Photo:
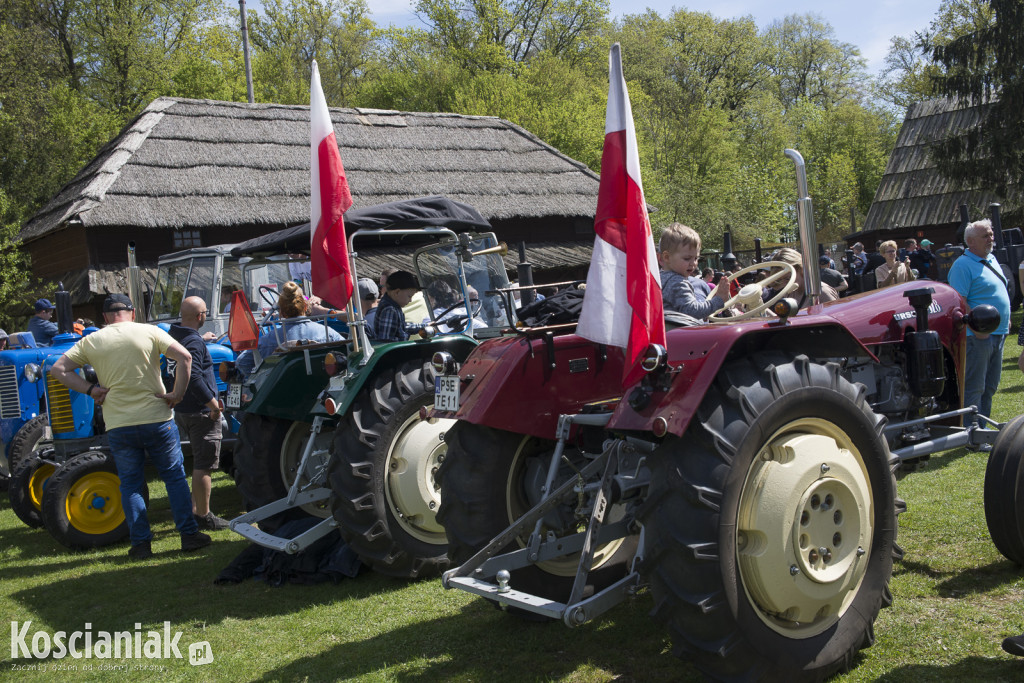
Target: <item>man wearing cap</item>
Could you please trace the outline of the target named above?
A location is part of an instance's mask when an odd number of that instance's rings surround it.
[[[819,258],[819,263],[820,277],[821,281],[829,285],[835,289],[837,293],[844,291],[850,286],[842,274],[838,271],[830,267],[832,260],[827,254],[822,254]]]
[[[8,339],[8,334],[0,327],[0,351],[7,349]]]
[[[908,245],[907,249],[911,267],[917,271],[918,275],[918,279],[929,279],[929,272],[933,258],[931,251],[932,242],[926,239],[922,239],[919,248],[911,249]]]
[[[53,338],[58,332],[58,326],[51,320],[54,308],[53,304],[47,299],[43,298],[36,301],[34,305],[35,313],[28,323],[28,331],[32,333],[37,346],[50,346]]]
[[[366,328],[372,339],[372,331],[378,305],[379,291],[377,284],[371,278],[358,278],[357,285],[358,293],[363,316],[366,322]]]
[[[109,294],[103,304],[105,327],[82,338],[56,361],[51,370],[53,377],[72,390],[88,395],[102,408],[108,440],[120,480],[121,501],[129,528],[131,544],[128,558],[138,560],[150,557],[152,534],[148,520],[144,495],[146,459],[153,463],[165,485],[173,517],[181,537],[181,549],[186,552],[210,545],[211,537],[200,532],[192,511],[192,500],[183,465],[183,458],[172,409],[184,397],[193,360],[187,349],[158,327],[134,322],[134,308],[128,295]],[[160,376],[160,354],[179,364],[173,390],[167,393]],[[96,385],[74,371],[87,364],[93,366],[99,380]]]
[[[374,341],[383,342],[403,341],[407,339],[406,320],[402,308],[408,304],[420,289],[416,276],[410,272],[402,270],[398,270],[387,276],[386,285],[386,292],[383,296],[377,308],[372,329]]]

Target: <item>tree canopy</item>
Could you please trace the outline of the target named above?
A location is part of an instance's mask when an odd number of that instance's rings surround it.
[[[931,73],[930,80],[936,94],[954,99],[961,106],[979,107],[978,123],[935,144],[933,155],[944,175],[954,180],[994,188],[998,194],[1005,196],[1009,185],[1024,182],[1024,148],[1020,133],[1024,126],[1024,4],[1016,0],[987,0],[979,17],[963,31],[944,41],[936,41],[930,46],[933,59],[942,68]]]
[[[791,164],[781,155],[785,147],[799,148],[807,161],[817,223],[824,239],[837,239],[863,220],[896,138],[898,112],[871,104],[883,87],[872,80],[856,47],[839,41],[829,23],[814,14],[788,16],[760,29],[751,17],[723,18],[679,8],[664,16],[649,10],[611,20],[609,0],[417,0],[421,29],[376,26],[365,0],[263,0],[262,11],[248,10],[256,101],[289,104],[307,103],[311,60],[317,59],[328,105],[501,116],[599,172],[608,82],[607,55],[609,44],[620,41],[639,141],[644,184],[655,227],[679,220],[699,230],[708,246],[717,246],[728,226],[737,249],[750,248],[754,236],[774,241],[793,235],[795,186]],[[214,0],[0,0],[0,227],[0,255],[12,242],[14,229],[35,212],[153,98],[162,95],[244,101],[246,93],[237,11]],[[929,63],[919,44],[895,44],[888,84],[891,103],[917,95]],[[984,1],[948,0],[950,26],[960,26],[956,8]],[[1014,83],[1010,72],[990,86],[1005,94]],[[1008,1],[993,2],[996,18],[1006,17]],[[945,55],[955,56],[956,31],[951,29]]]

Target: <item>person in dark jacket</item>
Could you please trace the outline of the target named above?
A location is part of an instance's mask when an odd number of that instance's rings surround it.
[[[169,335],[187,349],[192,357],[190,377],[184,398],[175,408],[174,418],[182,434],[187,437],[191,445],[193,461],[192,483],[193,515],[201,530],[218,530],[228,528],[228,522],[211,511],[209,505],[212,483],[212,471],[218,469],[222,437],[221,412],[212,360],[203,337],[198,331],[210,313],[202,297],[193,296],[183,300],[180,311],[181,323],[171,325]]]
[[[28,331],[32,333],[37,346],[50,346],[53,338],[58,334],[58,327],[56,323],[52,322],[54,307],[50,301],[44,298],[36,301],[34,305],[35,312],[28,324]]]

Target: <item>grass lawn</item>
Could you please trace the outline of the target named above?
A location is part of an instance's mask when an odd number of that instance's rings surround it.
[[[647,617],[652,601],[646,592],[612,610],[605,618],[572,631],[558,623],[536,624],[511,617],[464,593],[444,590],[438,580],[409,583],[367,574],[332,585],[270,587],[256,580],[233,586],[215,586],[212,580],[247,544],[229,531],[215,532],[212,547],[192,554],[181,554],[162,484],[151,478],[154,557],[142,563],[128,563],[125,545],[83,553],[68,553],[43,530],[26,528],[10,510],[6,493],[0,495],[0,614],[22,623],[31,619],[29,632],[98,631],[162,630],[164,620],[182,634],[178,642],[185,659],[112,659],[13,660],[6,636],[0,650],[0,680],[67,680],[310,681],[354,679],[372,681],[701,681],[695,670],[671,656],[665,631]],[[855,669],[839,681],[1024,681],[1024,661],[1001,652],[1001,639],[1024,631],[1024,585],[1021,568],[999,556],[989,537],[982,507],[986,455],[959,450],[933,457],[926,471],[908,476],[898,484],[909,511],[900,517],[899,542],[906,554],[892,576],[893,607],[883,611],[875,625],[876,643],[859,657]],[[1004,421],[1024,411],[1024,380],[1015,363],[1019,348],[1011,337],[1006,349],[1002,387],[996,398],[995,417]],[[241,512],[241,501],[228,477],[215,477],[214,509],[228,517]],[[188,663],[188,644],[209,641],[215,661],[195,668]]]

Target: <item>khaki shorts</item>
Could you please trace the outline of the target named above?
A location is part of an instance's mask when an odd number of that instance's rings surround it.
[[[215,470],[219,468],[219,459],[222,436],[222,430],[220,420],[212,420],[209,416],[201,414],[185,414],[175,413],[175,421],[183,436],[187,437],[190,443],[193,461],[193,469],[208,470]]]

